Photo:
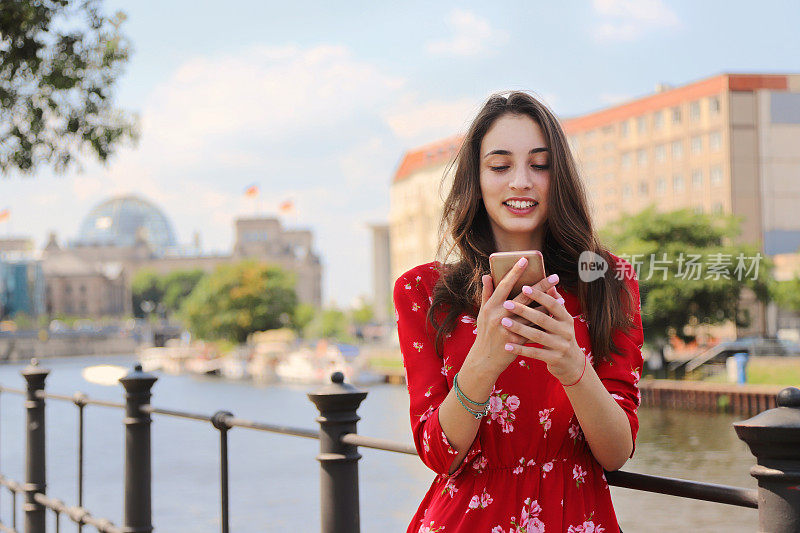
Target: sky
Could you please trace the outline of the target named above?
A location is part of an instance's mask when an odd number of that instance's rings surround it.
[[[117,89],[117,105],[140,116],[141,136],[138,144],[121,148],[105,166],[85,158],[81,169],[58,174],[44,167],[31,176],[0,176],[0,210],[11,209],[11,219],[0,223],[0,236],[28,236],[41,248],[52,230],[62,243],[76,237],[81,220],[95,205],[112,196],[135,193],[151,201],[169,215],[181,243],[189,244],[198,231],[205,251],[230,252],[233,242],[233,221],[238,215],[278,215],[285,227],[310,228],[324,266],[323,295],[324,303],[351,306],[358,296],[372,298],[370,223],[388,222],[390,181],[405,151],[466,129],[482,103],[493,92],[520,88],[538,95],[561,117],[575,116],[652,93],[657,83],[680,85],[726,72],[800,73],[800,2],[767,0],[756,4],[741,1],[585,0],[506,2],[391,2],[263,1],[105,0],[105,12],[124,11],[128,17],[122,28],[134,51]],[[277,207],[285,200],[293,200],[296,212],[282,216]],[[245,189],[255,183],[261,191],[256,200],[244,197]]]

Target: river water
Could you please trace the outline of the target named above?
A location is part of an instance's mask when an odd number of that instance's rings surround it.
[[[319,467],[316,459],[318,441],[236,428],[229,432],[230,500],[231,532],[319,532]],[[156,532],[195,533],[220,531],[219,436],[210,424],[155,416],[153,426],[153,516]],[[747,473],[755,460],[730,426],[738,418],[731,416],[642,408],[635,456],[625,465],[624,470],[752,488],[756,481]],[[151,400],[154,406],[210,414],[222,409],[251,420],[315,429],[316,409],[306,396],[314,387],[278,385],[261,386],[218,379],[160,375]],[[363,449],[360,463],[361,521],[363,532],[403,532],[434,476],[415,456]],[[624,532],[690,531],[695,532],[755,532],[758,523],[756,510],[611,487],[613,501]],[[124,431],[120,409],[88,406],[85,415],[84,505],[95,515],[121,524],[123,502]],[[72,505],[77,505],[77,410],[71,403],[50,400],[47,409],[47,440],[48,494]],[[377,385],[365,388],[369,393],[359,412],[361,434],[410,443],[407,393],[403,386]],[[84,382],[80,373],[84,366],[106,363],[133,366],[133,357],[84,357],[41,361],[41,366],[52,369],[47,381],[47,392],[71,394],[79,390],[95,398],[123,402],[122,386],[105,387]],[[0,403],[0,472],[16,481],[24,481],[24,413],[22,396],[3,393]],[[24,389],[24,380],[19,373],[24,364],[0,365],[0,384]],[[9,525],[10,496],[4,488],[0,497],[0,520]],[[71,524],[61,531],[75,531]]]

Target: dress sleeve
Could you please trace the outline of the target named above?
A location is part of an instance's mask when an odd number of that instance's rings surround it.
[[[426,328],[426,315],[431,302],[420,277],[411,272],[402,276],[396,281],[394,289],[394,302],[396,314],[399,340],[410,398],[410,420],[415,447],[423,463],[438,474],[447,477],[454,477],[460,474],[465,466],[481,449],[478,436],[454,474],[448,474],[454,459],[458,453],[450,443],[439,422],[439,406],[450,391],[444,361],[436,352],[434,344],[435,333]]]
[[[615,330],[612,334],[612,338],[619,349],[619,353],[610,353],[611,361],[602,361],[596,366],[596,371],[602,382],[611,395],[623,409],[628,418],[630,424],[633,447],[630,458],[632,458],[639,426],[637,411],[641,401],[641,395],[638,385],[643,364],[642,348],[643,342],[643,331],[641,317],[641,306],[638,281],[634,271],[628,262],[622,259],[618,259],[625,283],[630,291],[632,299],[631,306],[626,312],[632,313],[632,325],[627,331]]]

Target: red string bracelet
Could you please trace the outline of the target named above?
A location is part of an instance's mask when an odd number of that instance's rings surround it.
[[[570,387],[576,385],[582,378],[585,372],[586,367],[586,363],[589,357],[585,357],[584,360],[584,364],[582,372],[578,380],[573,383],[569,385],[562,385],[565,387]]]

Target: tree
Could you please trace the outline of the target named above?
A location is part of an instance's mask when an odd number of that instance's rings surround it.
[[[348,342],[352,341],[352,337],[349,332],[350,328],[350,321],[347,315],[344,311],[334,307],[324,309],[318,313],[307,327],[306,332],[307,337],[312,338],[319,338],[330,339],[344,342]]]
[[[28,174],[41,164],[53,164],[58,172],[78,163],[77,154],[82,149],[87,149],[102,162],[107,161],[119,143],[136,138],[135,119],[113,105],[115,85],[130,54],[130,46],[119,30],[126,17],[120,12],[111,17],[104,16],[100,8],[101,0],[10,0],[0,2],[0,170],[4,173],[15,170]]]
[[[374,313],[372,305],[365,301],[360,302],[360,306],[352,310],[351,314],[353,323],[358,327],[366,325],[372,322],[374,318]]]
[[[164,291],[161,279],[155,271],[145,269],[137,272],[132,281],[132,300],[134,316],[138,318],[143,318],[164,301]],[[144,301],[152,303],[152,309],[146,312],[143,308]],[[148,307],[149,303],[144,306]]]
[[[166,275],[161,278],[161,284],[163,291],[163,302],[167,311],[174,313],[179,311],[184,301],[191,293],[200,281],[205,275],[205,271],[198,269],[192,270],[184,270],[174,271]]]
[[[292,319],[292,326],[299,336],[304,337],[306,328],[314,319],[317,313],[317,308],[311,304],[303,303],[299,303],[295,309]]]
[[[739,306],[741,293],[746,288],[750,288],[761,302],[768,300],[768,281],[772,265],[768,258],[762,256],[755,245],[729,244],[739,233],[740,219],[732,216],[699,214],[687,209],[670,212],[659,212],[652,206],[634,215],[628,215],[601,231],[602,239],[618,254],[629,260],[635,257],[643,259],[645,268],[638,274],[642,306],[642,319],[645,337],[649,344],[660,346],[672,332],[684,341],[691,340],[684,330],[685,325],[709,325],[731,320],[739,326],[747,326],[750,319]],[[684,275],[688,270],[688,260],[691,255],[699,255],[701,267],[699,279]],[[708,272],[709,264],[721,265],[729,258],[726,278],[722,273]],[[743,271],[736,272],[741,258],[745,258],[743,268],[750,268],[749,275],[742,276]],[[664,266],[664,271],[654,270],[652,266]]]
[[[770,288],[770,292],[777,305],[787,310],[800,313],[800,276],[796,275],[794,278],[784,281],[775,281]]]
[[[183,304],[181,311],[195,336],[211,340],[223,339],[241,343],[253,332],[279,328],[288,325],[297,305],[294,276],[280,267],[249,261],[245,261],[237,264],[220,266],[210,275],[203,277]]]

